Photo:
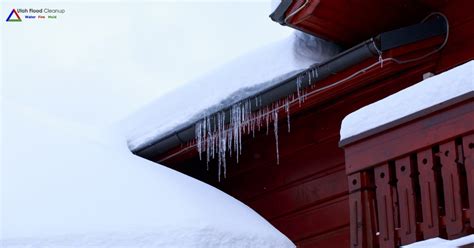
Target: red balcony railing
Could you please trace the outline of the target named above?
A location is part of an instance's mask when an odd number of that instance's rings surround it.
[[[435,237],[451,239],[474,233],[474,97],[473,92],[425,110],[421,112],[364,134],[341,141],[345,151],[349,187],[351,247],[396,247]]]

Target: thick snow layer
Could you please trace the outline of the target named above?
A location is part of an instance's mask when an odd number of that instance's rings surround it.
[[[406,248],[450,248],[461,247],[464,245],[474,244],[474,235],[470,235],[454,240],[447,240],[439,238],[435,238],[418,242],[405,246],[402,247]]]
[[[77,126],[28,108],[23,108],[5,102],[2,110],[3,126],[0,189],[0,247],[295,247],[290,241],[255,212],[240,202],[212,187],[189,177],[131,154],[124,141],[117,136],[96,130],[84,130]]]
[[[290,37],[257,50],[236,59],[201,78],[191,82],[158,99],[124,120],[120,127],[126,135],[130,149],[135,150],[145,146],[156,140],[190,124],[210,114],[229,106],[238,101],[253,95],[291,76],[313,64],[322,62],[339,52],[339,47],[333,44],[299,32],[295,32]],[[181,70],[186,74],[186,67]]]
[[[474,91],[474,61],[470,61],[462,65],[438,75],[427,79],[419,83],[372,104],[366,106],[346,116],[342,122],[341,131],[340,129],[341,140],[357,135],[380,126],[394,121],[461,95]]]

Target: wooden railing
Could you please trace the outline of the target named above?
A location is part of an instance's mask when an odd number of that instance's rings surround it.
[[[351,231],[351,247],[396,247],[431,238],[438,237],[450,239],[474,233],[474,103],[472,95],[447,104],[428,110],[387,126],[342,143],[346,154],[346,171],[348,175]]]

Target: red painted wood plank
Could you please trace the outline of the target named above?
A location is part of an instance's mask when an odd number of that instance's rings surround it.
[[[279,191],[272,192],[257,198],[253,201],[248,202],[248,205],[268,219],[271,220],[276,217],[296,211],[316,203],[325,201],[340,196],[347,194],[347,184],[342,182],[346,177],[343,166],[340,170],[328,175],[323,175],[307,182],[296,184],[289,188]],[[274,203],[278,201],[278,205]]]
[[[449,21],[450,27],[450,31],[448,43],[447,43],[445,48],[441,52],[441,56],[436,70],[436,74],[442,72],[464,63],[474,58],[474,32],[470,32],[470,30],[474,30],[474,17],[472,14],[472,9],[474,9],[474,2],[470,0],[458,0],[454,1],[451,1],[439,10],[446,15]]]
[[[374,168],[374,173],[376,189],[376,196],[378,215],[379,243],[380,247],[387,248],[396,247],[397,243],[395,235],[394,210],[393,206],[394,204],[393,199],[394,191],[392,186],[390,185],[392,176],[388,164],[385,164]]]
[[[328,232],[347,227],[349,223],[348,197],[344,196],[307,209],[301,211],[290,216],[286,216],[272,221],[272,223],[275,227],[286,235],[292,240],[297,242],[317,235],[321,235]]]
[[[382,31],[389,30],[420,21],[430,10],[428,6],[414,1],[387,1],[368,0],[364,1],[328,0],[322,0],[318,1],[309,1],[309,4],[293,17],[289,21],[290,25],[300,29],[305,27],[309,23],[320,24],[315,27],[307,28],[305,31],[326,39],[331,40],[344,45],[352,45],[376,35]],[[302,5],[304,1],[298,0],[290,8],[286,15],[292,13]],[[404,13],[403,18],[395,13]]]
[[[417,238],[416,221],[416,211],[415,204],[416,200],[414,190],[414,185],[412,177],[415,169],[410,157],[405,157],[395,161],[396,175],[398,180],[397,185],[400,224],[399,233],[400,240],[402,245],[404,245],[416,242]]]
[[[421,202],[423,218],[423,221],[420,225],[423,234],[423,238],[426,239],[437,237],[440,235],[439,225],[438,196],[436,185],[436,179],[434,171],[434,160],[433,153],[431,149],[427,149],[422,151],[417,154],[417,158],[418,170],[420,174],[419,179],[421,195]]]
[[[314,113],[301,116],[292,116],[291,121],[292,132],[288,134],[286,119],[280,123],[279,127],[280,161],[286,157],[298,154],[302,156],[307,156],[303,150],[310,146],[323,142],[326,143],[330,138],[331,142],[337,141],[339,129],[334,123],[342,120],[346,113],[342,111],[338,111],[333,109],[331,113],[328,111],[323,112],[319,111],[313,111]],[[228,164],[232,171],[229,175],[228,179],[232,179],[232,177],[237,177],[241,174],[263,166],[269,166],[274,167],[276,164],[276,156],[274,142],[273,130],[271,128],[268,136],[264,133],[266,128],[260,132],[255,134],[255,138],[245,136],[242,154],[239,159],[239,164],[236,163],[235,159],[229,159]],[[322,148],[327,152],[332,149],[331,145]],[[280,165],[284,165],[285,161],[281,161]],[[286,161],[291,163],[293,158]]]
[[[279,166],[274,163],[255,165],[254,169],[244,173],[230,177],[221,183],[222,188],[236,197],[240,199],[251,200],[259,196],[263,196],[267,193],[296,183],[304,183],[309,177],[321,177],[317,175],[338,167],[343,169],[344,158],[342,150],[335,148],[338,139],[334,139],[323,143],[311,145],[300,151],[281,158]],[[230,167],[229,173],[232,173],[232,167]]]
[[[348,227],[344,227],[334,231],[320,235],[308,238],[295,243],[298,248],[312,248],[319,247],[323,248],[327,247],[336,248],[345,248],[350,247],[349,229]]]
[[[438,73],[445,71],[459,65],[471,60],[474,58],[474,32],[470,32],[466,30],[474,30],[474,20],[470,18],[470,20],[464,23],[460,23],[458,26],[452,27],[450,33],[450,37],[446,46],[441,52],[441,56],[436,71]],[[474,9],[474,5],[472,8]]]
[[[468,20],[473,18],[474,16],[472,14],[472,9],[474,9],[474,2],[471,0],[448,0],[449,4],[445,4],[439,8],[439,11],[446,15],[449,21],[451,27],[455,28],[464,23]]]
[[[470,224],[474,229],[474,134],[472,134],[463,137],[463,148],[464,162],[464,166],[466,170],[467,185],[469,202],[470,212]]]
[[[459,174],[456,153],[456,146],[454,141],[446,143],[439,146],[439,155],[442,166],[441,168],[443,180],[444,197],[446,217],[445,219],[446,229],[448,237],[454,237],[463,231],[462,208],[462,202],[461,195]]]

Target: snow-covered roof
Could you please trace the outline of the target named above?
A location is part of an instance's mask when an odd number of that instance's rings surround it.
[[[471,235],[452,240],[447,240],[440,238],[434,238],[422,241],[417,242],[406,246],[403,246],[403,248],[456,248],[463,247],[467,245],[473,245],[474,243],[474,234]],[[467,247],[471,247],[473,246],[469,246]]]
[[[133,155],[120,137],[113,134],[105,135],[103,131],[87,130],[31,109],[12,105],[6,102],[2,109],[2,153],[0,181],[0,247],[294,247],[293,243],[251,209],[233,198],[206,184],[165,167]]]
[[[342,140],[364,133],[378,127],[395,121],[423,110],[442,103],[457,97],[474,92],[474,61],[471,61],[438,75],[434,76],[374,103],[366,106],[346,116],[342,122],[340,134]]]
[[[128,143],[131,150],[137,150],[146,146],[178,129],[186,127],[208,115],[228,107],[232,104],[256,94],[293,76],[311,65],[325,61],[339,52],[339,47],[329,42],[296,31],[290,37],[261,48],[235,59],[203,77],[189,83],[158,99],[130,116],[121,123],[120,128],[128,139]]]

